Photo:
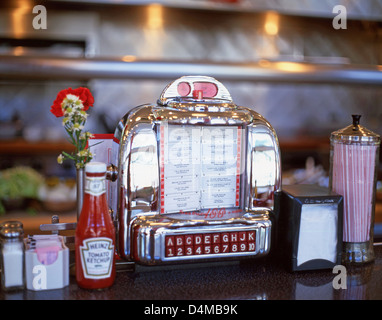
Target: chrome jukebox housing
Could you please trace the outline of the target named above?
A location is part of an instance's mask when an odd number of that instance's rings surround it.
[[[157,104],[146,104],[134,108],[121,119],[115,131],[115,138],[119,140],[117,189],[118,197],[118,207],[116,216],[118,227],[118,251],[122,258],[147,265],[228,259],[266,255],[270,250],[271,228],[272,224],[270,214],[273,208],[273,196],[281,187],[281,172],[279,143],[275,131],[267,120],[252,109],[235,105],[227,89],[218,81],[209,77],[186,76],[178,79],[167,86],[158,100]],[[202,139],[215,131],[214,143],[219,132],[234,138],[221,147],[231,150],[234,144],[235,173],[230,178],[226,177],[226,186],[232,186],[232,192],[227,192],[216,195],[220,190],[209,179],[206,187],[195,187],[195,192],[188,195],[188,203],[183,207],[184,203],[174,196],[170,197],[177,206],[167,204],[165,185],[170,186],[166,174],[166,164],[163,151],[175,146],[178,153],[174,152],[174,159],[181,165],[185,157],[198,157],[193,153],[209,143]],[[190,145],[181,141],[173,141],[163,134],[179,130],[178,138],[195,132]],[[178,187],[182,180],[188,189],[187,177],[180,174],[172,180]],[[213,148],[214,155],[219,156],[217,149]],[[176,190],[180,196],[182,190],[179,186]],[[214,205],[211,205],[211,197],[214,197]],[[225,199],[232,197],[232,203]],[[201,239],[202,247],[198,246]]]

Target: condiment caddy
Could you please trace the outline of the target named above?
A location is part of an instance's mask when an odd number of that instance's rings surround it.
[[[25,240],[25,271],[26,289],[35,291],[44,290],[59,289],[69,285],[69,250],[64,241],[64,237],[54,234],[52,235],[38,235],[28,236]]]

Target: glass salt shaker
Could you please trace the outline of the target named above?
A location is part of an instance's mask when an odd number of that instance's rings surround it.
[[[1,250],[1,282],[2,290],[7,291],[22,289],[24,288],[24,257],[23,226],[21,222],[15,221],[8,221],[0,224]]]
[[[360,125],[360,115],[352,115],[353,119],[353,123],[346,127],[331,134],[330,165],[330,171],[329,188],[333,191],[342,195],[344,199],[343,220],[343,240],[342,263],[362,264],[373,261],[374,257],[373,243],[375,204],[377,172],[379,158],[380,136]]]

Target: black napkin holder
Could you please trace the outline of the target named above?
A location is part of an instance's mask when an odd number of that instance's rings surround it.
[[[276,237],[276,246],[277,254],[286,264],[288,270],[295,271],[325,269],[332,268],[336,265],[341,264],[343,216],[343,198],[342,196],[332,192],[327,188],[316,185],[307,185],[300,184],[283,186],[282,191],[275,193]]]

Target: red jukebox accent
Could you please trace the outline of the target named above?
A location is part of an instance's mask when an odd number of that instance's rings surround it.
[[[165,185],[164,180],[165,179],[164,174],[164,128],[162,125],[160,128],[160,186],[161,190],[164,190],[165,189]],[[164,212],[165,207],[164,192],[161,193],[160,204],[160,213],[163,214]]]
[[[236,173],[236,185],[235,202],[235,206],[237,207],[239,206],[240,192],[240,188],[241,160],[241,138],[242,134],[241,133],[242,131],[240,127],[238,128],[237,143],[237,154]]]

